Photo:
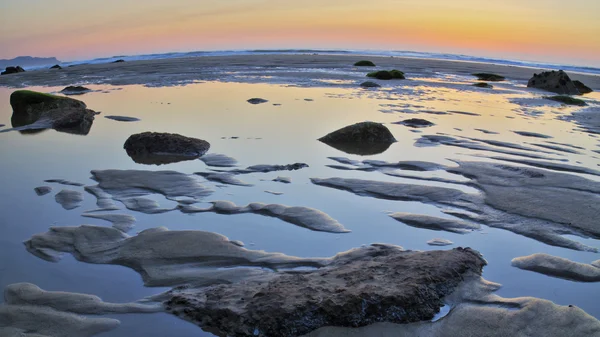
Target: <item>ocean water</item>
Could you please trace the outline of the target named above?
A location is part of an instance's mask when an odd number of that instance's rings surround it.
[[[352,232],[343,234],[311,231],[276,219],[253,214],[227,215],[209,213],[190,215],[174,212],[151,215],[122,209],[116,212],[135,216],[137,221],[130,235],[145,229],[164,226],[172,230],[202,230],[215,232],[245,243],[247,248],[304,257],[327,257],[352,248],[379,242],[399,245],[412,250],[448,249],[460,246],[479,250],[488,262],[482,275],[487,279],[504,285],[498,294],[504,297],[531,296],[550,300],[562,305],[574,304],[600,319],[599,284],[575,282],[513,268],[510,263],[512,258],[542,252],[588,263],[598,259],[598,254],[555,247],[505,230],[483,226],[483,230],[463,235],[410,227],[389,217],[388,212],[406,212],[446,217],[438,207],[426,203],[376,199],[312,184],[310,178],[344,177],[451,187],[470,193],[480,192],[467,186],[389,176],[379,171],[369,172],[340,170],[327,166],[337,163],[327,157],[347,157],[354,160],[423,161],[453,166],[455,160],[498,162],[485,156],[498,155],[494,152],[447,146],[415,147],[421,136],[438,134],[504,142],[529,147],[534,143],[556,142],[579,147],[577,153],[537,153],[588,169],[600,170],[599,140],[596,135],[582,131],[575,123],[563,119],[579,109],[541,100],[542,93],[528,90],[522,82],[496,83],[494,91],[471,87],[472,80],[447,74],[434,77],[415,78],[410,81],[386,82],[381,90],[327,86],[306,88],[267,83],[241,83],[205,82],[176,87],[114,86],[89,85],[93,92],[76,97],[101,114],[97,116],[89,133],[84,136],[47,130],[39,133],[0,132],[2,204],[0,210],[0,289],[14,282],[31,282],[44,289],[92,294],[113,302],[133,301],[162,292],[167,289],[144,287],[139,274],[122,266],[86,264],[67,255],[60,262],[50,263],[28,253],[22,243],[36,233],[46,232],[50,226],[76,226],[82,224],[110,226],[109,222],[80,216],[84,211],[95,208],[95,197],[86,193],[81,207],[66,211],[55,200],[53,195],[65,188],[79,190],[83,188],[47,183],[43,180],[61,178],[94,186],[90,170],[103,169],[171,170],[189,174],[211,171],[200,159],[158,166],[135,163],[124,151],[123,144],[131,134],[147,131],[172,132],[208,140],[211,144],[210,153],[226,154],[238,160],[240,168],[258,164],[277,164],[306,163],[310,167],[295,171],[247,174],[239,177],[254,186],[230,186],[198,179],[216,191],[203,201],[230,200],[241,206],[254,201],[316,208],[336,219]],[[363,156],[346,153],[317,141],[319,137],[344,126],[366,120],[384,122],[398,140],[382,153]],[[213,336],[193,325],[166,314],[113,315],[122,322],[120,327],[101,336]],[[11,126],[10,89],[0,88],[0,124]],[[407,118],[424,118],[434,123],[433,127],[417,130],[393,123]],[[407,172],[417,178],[459,178],[444,172]],[[438,237],[452,240],[454,245],[446,247],[431,247],[425,242]],[[125,123],[107,119],[104,115],[121,115],[140,118],[139,122]],[[542,139],[519,136],[514,130],[542,133],[554,138]],[[53,186],[53,193],[38,197],[33,189],[42,185]],[[591,107],[600,107],[600,95],[595,93],[584,97]],[[575,237],[577,241],[600,249],[598,240]],[[252,106],[245,100],[260,96],[270,102]],[[291,185],[271,181],[278,176],[292,177]],[[57,92],[61,87],[31,87],[41,92]],[[152,197],[165,207],[173,204],[159,195]],[[597,175],[579,174],[591,181],[600,181]],[[275,196],[264,191],[283,192]],[[488,135],[477,129],[498,133]]]
[[[342,55],[381,56],[398,57],[406,57],[424,59],[431,59],[475,62],[482,63],[528,67],[555,70],[561,69],[565,71],[587,74],[593,74],[600,75],[600,68],[563,64],[493,58],[444,53],[433,53],[409,51],[358,50],[296,49],[275,49],[271,50],[265,49],[259,50],[239,50],[205,51],[178,52],[137,55],[118,55],[116,56],[60,63],[64,66],[80,64],[95,64],[111,62],[121,59],[126,61],[145,60],[163,59],[189,57],[218,56],[245,55],[284,54],[319,54]],[[45,67],[37,67],[25,68],[31,70],[35,69],[46,68]]]

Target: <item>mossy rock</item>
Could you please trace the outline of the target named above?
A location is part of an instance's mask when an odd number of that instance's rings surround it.
[[[364,88],[377,88],[382,86],[374,82],[371,81],[367,81],[360,84],[360,86]]]
[[[478,83],[474,83],[473,86],[480,88],[487,88],[492,89],[493,87],[493,86],[485,82],[476,82]]]
[[[547,99],[563,103],[563,104],[581,106],[587,106],[586,102],[580,99],[579,99],[564,95],[559,95],[555,96],[551,96],[545,97]]]
[[[377,66],[371,61],[366,60],[362,60],[355,63],[354,66],[367,66],[372,67]]]
[[[78,108],[85,109],[86,107],[85,103],[70,98],[43,93],[27,90],[17,90],[10,95],[10,103],[13,109],[14,114],[20,115],[24,114],[36,116],[36,120],[42,112],[59,108]]]
[[[505,79],[505,77],[503,76],[491,73],[475,73],[471,75],[478,77],[477,78],[480,80],[485,81],[504,81]]]
[[[405,79],[404,73],[401,71],[395,69],[390,71],[385,70],[367,73],[367,77],[376,78],[382,80],[401,79]]]

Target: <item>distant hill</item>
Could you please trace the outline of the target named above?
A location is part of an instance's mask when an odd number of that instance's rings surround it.
[[[52,66],[61,62],[54,57],[45,58],[26,56],[20,56],[13,59],[0,59],[0,68],[4,69],[8,66],[20,66],[24,68],[30,67],[47,66],[45,65]]]

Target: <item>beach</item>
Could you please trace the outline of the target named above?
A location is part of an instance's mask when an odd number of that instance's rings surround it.
[[[462,333],[521,336],[516,326],[529,326],[545,335],[600,335],[600,311],[595,294],[599,293],[600,185],[600,76],[568,72],[569,78],[583,82],[594,92],[570,96],[582,100],[585,105],[570,105],[547,98],[557,94],[527,86],[530,78],[545,69],[468,62],[392,57],[312,54],[217,56],[81,65],[0,76],[0,150],[5,157],[4,174],[0,181],[11,204],[0,213],[0,255],[12,257],[0,261],[0,285],[8,294],[0,307],[0,332],[21,332],[28,323],[39,334],[62,331],[89,336],[301,336],[371,335],[392,336],[447,336]],[[17,104],[19,88],[60,97],[37,96],[61,107],[48,114]],[[361,144],[349,144],[343,129],[366,127]],[[401,70],[405,79],[366,77],[370,71]],[[506,78],[498,81],[481,81],[474,73],[492,73]],[[362,59],[373,61],[374,67],[353,66]],[[18,108],[35,117],[21,121]],[[28,314],[40,322],[27,321]]]

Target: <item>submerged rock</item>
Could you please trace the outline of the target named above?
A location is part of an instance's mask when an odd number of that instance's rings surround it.
[[[377,88],[382,86],[380,84],[371,81],[368,81],[361,83],[360,86],[366,88]]]
[[[129,156],[137,163],[158,165],[186,160],[193,160],[205,154],[211,146],[208,142],[200,139],[182,136],[183,135],[168,133],[145,132],[143,133],[135,134],[129,137],[124,144],[124,148]]]
[[[245,182],[237,178],[234,174],[225,172],[197,172],[194,174],[201,176],[210,181],[214,181],[219,182],[230,185],[243,186],[253,186],[253,185]]]
[[[87,93],[93,90],[90,89],[82,86],[68,86],[63,89],[60,92],[65,95],[79,95]]]
[[[209,331],[215,331],[224,336],[299,336],[325,326],[337,326],[358,327],[380,322],[408,323],[432,319],[443,305],[443,298],[453,292],[469,273],[480,274],[485,262],[478,253],[468,248],[459,248],[447,251],[414,252],[404,250],[397,246],[377,244],[338,254],[325,267],[312,271],[293,273],[279,272],[267,277],[249,279],[243,282],[196,289],[174,289],[166,295],[167,299],[164,303],[168,311]]]
[[[104,116],[105,118],[117,121],[124,122],[129,122],[140,121],[140,119],[139,118],[124,116],[106,115],[108,116]]]
[[[451,219],[407,213],[401,213],[400,212],[389,215],[393,218],[411,227],[422,228],[433,230],[440,230],[462,234],[468,233],[480,229],[480,225],[456,219]]]
[[[511,131],[514,133],[523,136],[527,137],[542,138],[549,139],[554,137],[547,135],[533,132],[525,131]]]
[[[76,186],[84,186],[84,184],[63,179],[48,179],[43,181],[45,181],[45,182],[61,184],[61,185]]]
[[[319,139],[322,142],[337,149],[350,154],[368,155],[380,153],[386,150],[393,143],[397,141],[387,127],[380,123],[370,122],[360,122],[337,130]]]
[[[63,68],[59,65],[57,64],[53,66],[48,69],[61,69]]]
[[[119,60],[116,60],[110,63],[122,63],[126,61],[122,59],[117,59]]]
[[[494,86],[488,83],[482,82],[477,82],[479,83],[474,83],[473,86],[480,88],[485,88],[492,89],[493,87]]]
[[[539,74],[534,74],[532,78],[528,82],[527,87],[531,87],[548,91],[560,94],[571,95],[577,95],[581,93],[579,91],[568,75],[564,71],[560,70],[558,71],[551,71],[543,72]]]
[[[427,244],[431,246],[446,246],[454,244],[452,241],[446,239],[438,238],[434,238],[434,239],[427,241]]]
[[[204,162],[207,166],[218,167],[232,167],[237,165],[237,160],[233,158],[223,154],[218,154],[210,153],[212,154],[207,154],[201,157],[200,156],[200,160]]]
[[[127,232],[133,228],[136,221],[136,218],[130,215],[124,214],[118,214],[108,213],[104,214],[90,213],[85,213],[81,215],[85,217],[100,219],[111,222],[113,227],[118,229],[124,232]]]
[[[34,190],[38,196],[42,196],[47,194],[51,192],[52,191],[52,187],[48,186],[42,186],[34,188]]]
[[[19,66],[8,66],[10,67],[6,67],[5,71],[1,71],[0,75],[5,75],[24,72],[26,71],[21,67]]]
[[[367,76],[368,77],[376,78],[382,80],[401,79],[405,79],[405,75],[404,72],[395,69],[390,71],[385,70],[373,72],[368,73]]]
[[[80,206],[83,199],[83,194],[78,191],[69,190],[65,189],[56,194],[55,199],[57,203],[61,204],[62,207],[67,210],[71,210]]]
[[[505,77],[503,76],[491,73],[475,73],[471,75],[478,77],[477,78],[480,80],[485,81],[504,81],[505,79]]]
[[[74,99],[26,90],[19,90],[12,93],[10,97],[10,103],[13,109],[11,120],[14,129],[19,130],[42,129],[52,128],[60,132],[64,132],[85,135],[89,133],[95,116],[97,112],[87,109],[85,103]]]
[[[410,118],[412,119],[408,119],[401,121],[393,123],[394,124],[399,124],[414,128],[420,128],[429,127],[435,125],[435,124],[427,120],[423,119],[415,118]]]
[[[354,66],[367,66],[372,67],[376,66],[372,61],[366,60],[362,60],[355,63],[354,62]]]
[[[268,101],[268,100],[261,98],[252,98],[247,100],[248,103],[256,105],[257,104],[267,103]]]
[[[591,264],[586,264],[572,261],[567,259],[540,253],[512,259],[512,266],[522,269],[536,272],[550,276],[562,278],[575,281],[586,282],[600,282],[600,268]]]
[[[270,165],[266,164],[256,165],[250,166],[244,169],[239,169],[235,170],[225,171],[223,172],[234,174],[240,174],[261,173],[265,173],[277,171],[289,171],[298,170],[303,168],[310,167],[304,163],[293,163],[295,164],[277,165]]]
[[[592,89],[588,87],[580,81],[578,80],[574,80],[573,83],[580,93],[581,94],[585,94],[593,92],[593,90]]]
[[[587,104],[586,102],[580,99],[574,98],[570,96],[558,95],[556,96],[550,96],[544,97],[547,99],[559,102],[567,105],[586,106]]]
[[[292,181],[291,177],[287,177],[279,176],[274,179],[271,181],[278,182],[288,184],[290,184]]]

